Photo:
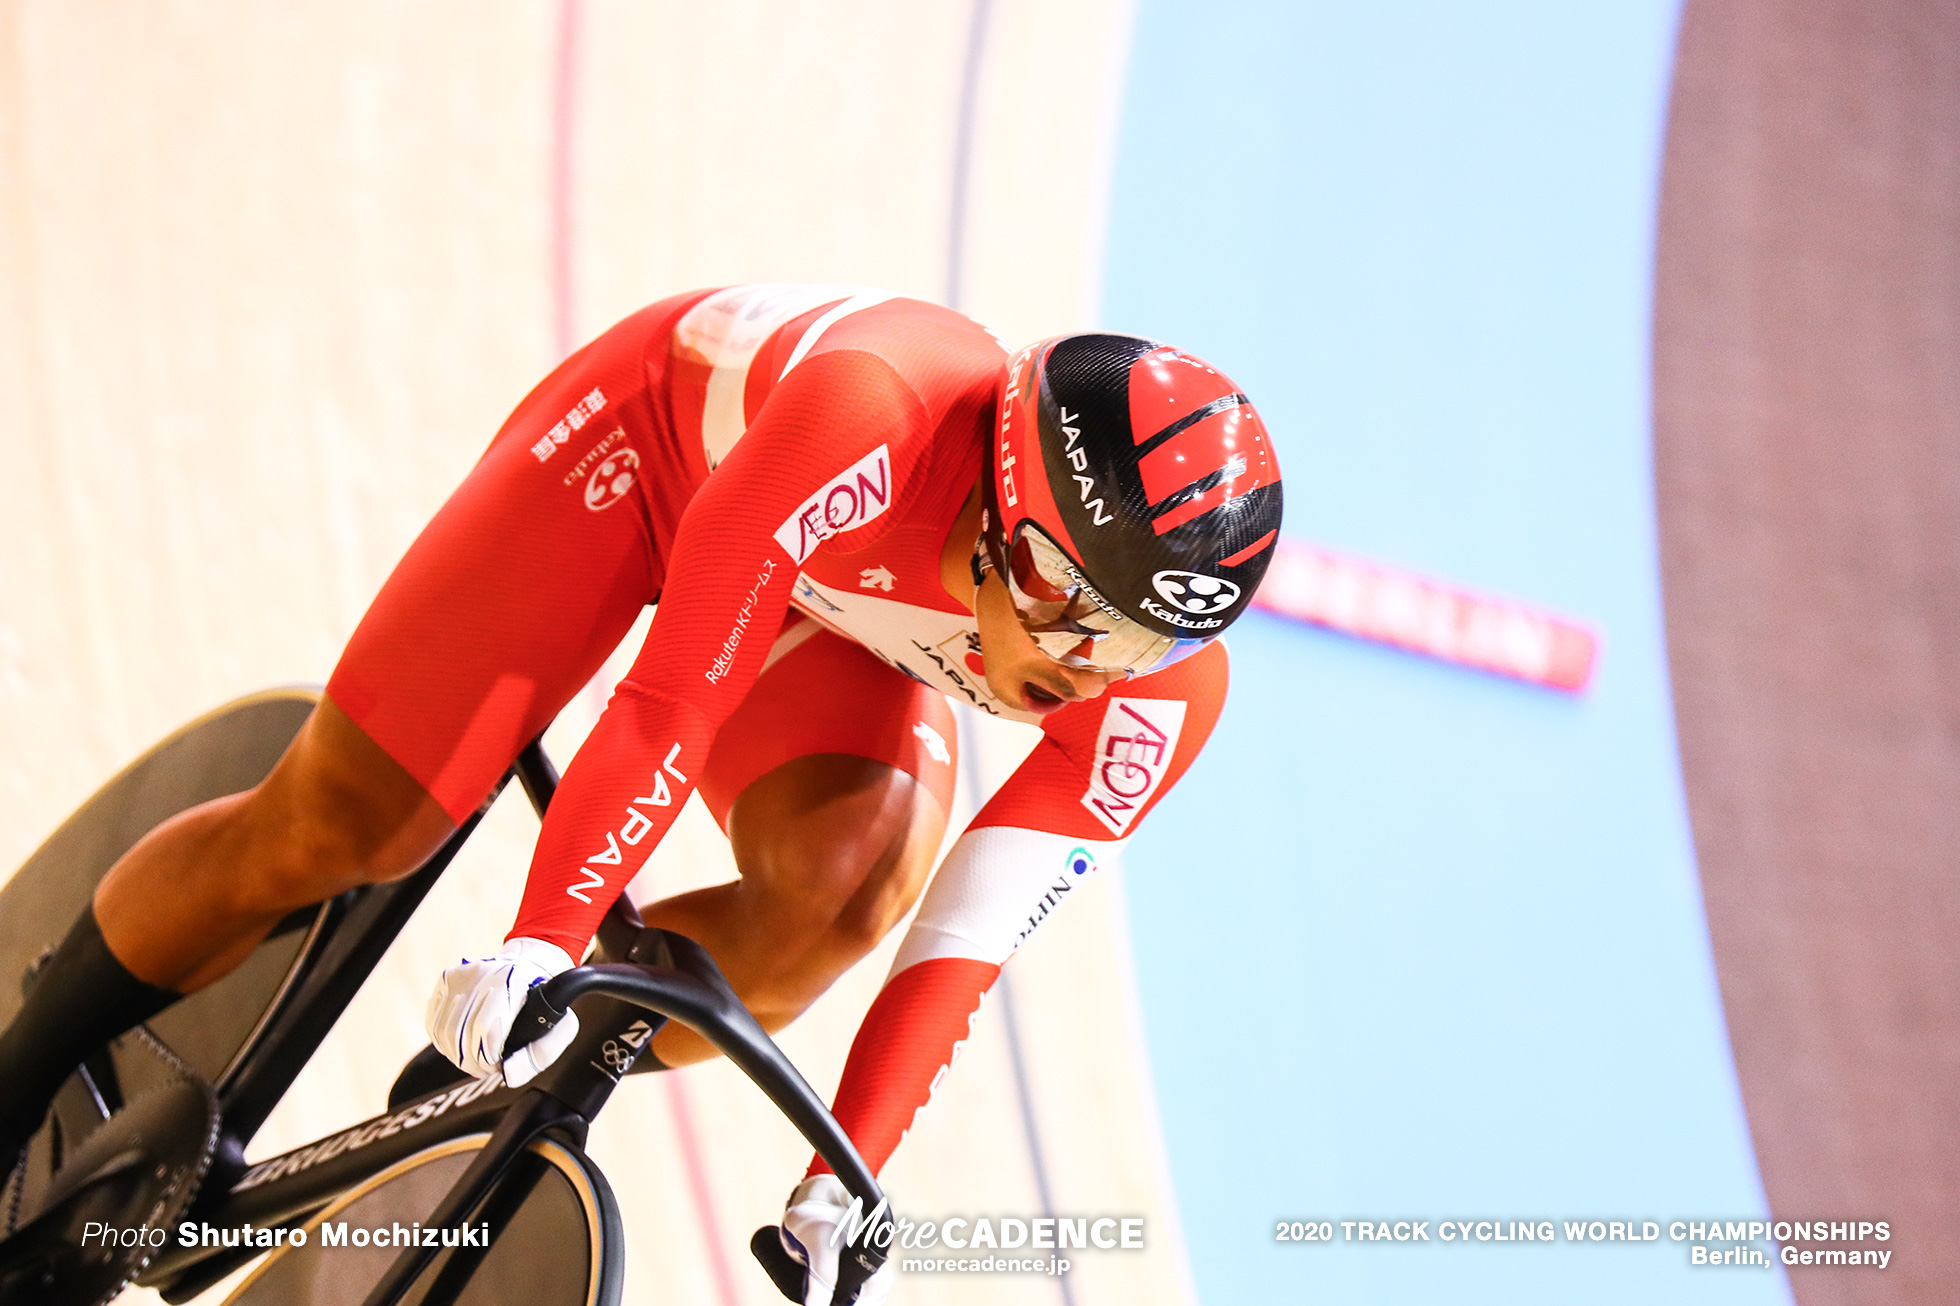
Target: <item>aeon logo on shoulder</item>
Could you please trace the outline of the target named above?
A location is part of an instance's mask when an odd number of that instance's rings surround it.
[[[1185,613],[1198,616],[1209,616],[1230,607],[1240,597],[1241,589],[1237,584],[1218,578],[1182,570],[1166,570],[1156,573],[1153,579],[1154,588],[1163,599]]]
[[[784,521],[773,536],[797,565],[803,563],[819,544],[831,537],[862,526],[879,517],[888,509],[891,495],[891,478],[888,445],[882,444],[822,486]]]

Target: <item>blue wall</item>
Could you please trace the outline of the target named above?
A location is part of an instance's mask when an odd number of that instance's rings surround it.
[[[1685,1246],[1275,1244],[1280,1218],[1761,1218],[1763,1205],[1715,989],[1674,747],[1658,589],[1648,427],[1650,253],[1676,5],[1616,2],[1184,5],[1142,0],[1112,202],[1104,322],[1191,348],[1239,379],[1276,434],[1286,477],[1289,533],[1584,617],[1605,635],[1593,689],[1574,699],[1253,615],[1232,631],[1233,699],[1209,751],[1136,842],[1129,876],[1140,981],[1175,1182],[1200,1295],[1209,1302],[1787,1302],[1781,1270],[1689,1268]]]

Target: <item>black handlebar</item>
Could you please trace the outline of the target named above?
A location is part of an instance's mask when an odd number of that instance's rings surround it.
[[[662,1014],[696,1031],[739,1067],[784,1113],[869,1214],[885,1199],[872,1171],[816,1093],[738,999],[707,952],[686,937],[661,930],[672,965],[602,964],[577,967],[531,989],[504,1048],[506,1058],[556,1025],[575,1001],[588,994],[600,994]],[[872,1270],[884,1259],[882,1250],[872,1249]]]
[[[554,1027],[580,996],[595,992],[648,1009],[688,1025],[739,1066],[791,1120],[862,1206],[874,1233],[884,1198],[875,1177],[823,1103],[739,1001],[706,951],[684,936],[645,927],[623,894],[615,903],[600,931],[603,952],[608,927],[651,949],[621,947],[618,955],[665,957],[673,965],[606,965],[579,967],[531,989],[505,1045],[505,1058]],[[869,1235],[840,1256],[833,1301],[838,1306],[853,1306],[863,1287],[885,1262],[890,1243],[880,1248]],[[541,819],[555,794],[560,776],[543,751],[541,734],[520,753],[513,768]],[[777,1284],[792,1299],[801,1299],[780,1277]]]

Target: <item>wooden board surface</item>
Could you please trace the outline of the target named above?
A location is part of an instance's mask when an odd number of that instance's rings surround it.
[[[94,787],[166,731],[219,702],[264,685],[322,680],[378,583],[521,395],[557,358],[561,312],[577,340],[651,299],[693,286],[756,279],[855,281],[942,298],[956,266],[966,308],[1013,342],[1091,323],[1105,181],[1129,14],[1122,0],[970,6],[533,3],[26,3],[0,5],[0,516],[0,865],[14,866]],[[1015,966],[1018,1011],[1051,1189],[1062,1212],[1146,1216],[1150,1251],[1079,1259],[1073,1302],[1177,1302],[1187,1293],[1127,982],[1127,938],[1113,885],[1089,890]],[[747,1232],[776,1216],[805,1150],[725,1065],[633,1081],[594,1130],[593,1148],[618,1188],[632,1240],[628,1301],[780,1301],[746,1256]],[[506,797],[254,1146],[261,1155],[367,1114],[421,1036],[421,1006],[439,964],[499,940],[515,907],[535,823]],[[906,1209],[924,1214],[1037,1214],[1032,1169],[998,1012],[990,1012],[948,1084],[887,1175]],[[795,1027],[784,1043],[826,1093],[890,957],[889,942]],[[732,875],[726,847],[697,804],[659,853],[662,884],[674,890]],[[915,1274],[898,1289],[901,1302],[1061,1301],[1053,1281]],[[961,94],[973,36],[980,36],[962,225],[953,222]],[[553,734],[562,759],[590,724],[594,700],[581,700]],[[1028,739],[1008,729],[984,745],[995,780]],[[699,1146],[711,1201],[695,1202],[682,1137]]]

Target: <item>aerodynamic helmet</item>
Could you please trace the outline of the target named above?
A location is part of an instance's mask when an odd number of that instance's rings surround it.
[[[1075,334],[1038,342],[1013,357],[1002,382],[982,547],[1006,584],[1021,622],[1044,651],[1069,665],[1144,674],[1186,657],[1219,634],[1245,610],[1273,555],[1283,507],[1279,468],[1264,424],[1236,384],[1200,359],[1149,339],[1116,334]]]

